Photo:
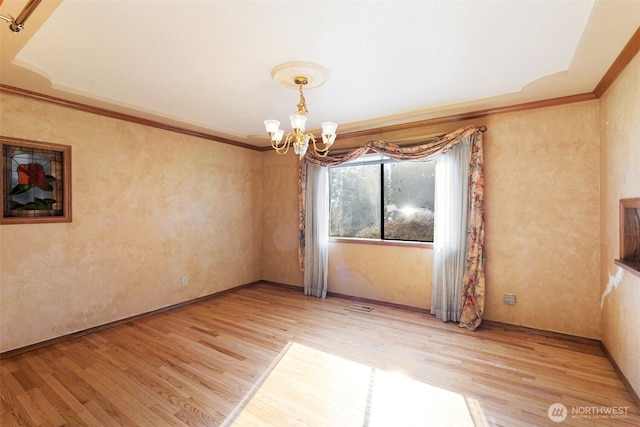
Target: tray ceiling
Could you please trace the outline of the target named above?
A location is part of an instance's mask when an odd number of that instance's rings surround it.
[[[298,91],[281,86],[271,78],[271,70],[283,62],[298,61],[317,63],[330,72],[324,85],[304,92],[309,110],[308,129],[319,129],[321,121],[337,121],[340,133],[540,100],[592,92],[640,24],[640,2],[622,1],[263,1],[96,1],[49,0],[38,6],[20,35],[0,26],[2,57],[0,82],[7,85],[215,135],[258,146],[268,146],[262,120],[270,118],[281,120],[285,129],[298,101]],[[0,14],[17,16],[27,0],[5,0],[0,7]]]

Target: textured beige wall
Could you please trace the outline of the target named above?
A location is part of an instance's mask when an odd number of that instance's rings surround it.
[[[484,136],[485,156],[485,194],[487,295],[485,319],[599,339],[599,160],[598,101],[591,101],[555,107],[494,115],[474,122],[489,127]],[[405,247],[333,244],[330,251],[330,290],[424,308],[430,308],[432,250]],[[461,122],[411,130],[411,135],[430,134],[451,130],[474,123]],[[516,294],[517,303],[513,306],[503,305],[503,293]],[[409,135],[409,130],[402,133],[379,135],[374,138],[391,140]],[[342,141],[346,145],[362,141]]]
[[[640,364],[637,359],[640,354],[640,278],[614,264],[613,260],[619,257],[619,200],[623,198],[640,198],[640,54],[634,59],[600,100],[601,166],[601,176],[602,196],[601,200],[602,224],[601,290],[603,294],[602,321],[602,341],[636,392],[640,396]]]
[[[379,245],[351,243],[330,243],[328,290],[331,292],[426,309],[430,308],[433,254],[433,250],[425,248]]]
[[[593,338],[600,338],[599,309],[600,293],[599,192],[600,172],[599,159],[598,100],[554,107],[494,115],[475,122],[489,126],[485,134],[487,294],[485,319]],[[331,243],[329,255],[329,291],[423,308],[430,308],[432,249],[346,243]],[[271,190],[264,192],[265,200],[265,278],[278,282],[302,285],[302,275],[297,270],[295,221],[297,209],[295,156],[278,156],[274,153],[264,152],[264,181]],[[336,142],[337,148],[357,145],[368,139],[394,139],[451,130],[473,123],[460,122]],[[513,307],[503,304],[503,293],[514,293],[518,302]]]
[[[0,279],[3,351],[261,279],[303,286],[297,258],[297,157],[291,153],[282,157],[271,151],[255,152],[3,94],[1,126],[5,135],[73,145],[74,222],[70,224],[0,226],[2,267]],[[485,135],[487,248],[487,319],[595,338],[599,338],[600,266],[600,242],[598,100],[543,109],[496,115],[475,122],[489,126]],[[330,251],[329,291],[426,308],[430,305],[431,249],[332,243]],[[376,136],[386,140],[451,130],[470,123],[453,123]],[[517,305],[504,306],[501,294],[516,293]],[[355,140],[341,140],[335,147],[354,145]],[[190,278],[187,287],[179,285],[183,274]]]
[[[262,218],[261,153],[214,142],[112,119],[6,94],[0,94],[1,108],[0,128],[3,135],[71,145],[73,169],[73,222],[68,224],[0,225],[1,271],[0,275],[1,351],[5,351],[209,294],[261,279],[260,244]],[[181,285],[182,275],[188,276],[188,286]]]
[[[598,100],[493,116],[484,121],[488,128],[485,147],[485,194],[487,277],[486,319],[591,338],[600,337],[599,314],[599,161]],[[504,293],[516,294],[516,305],[508,306],[503,303]]]
[[[298,254],[298,156],[291,151],[285,155],[279,155],[273,150],[262,152],[263,162],[263,172],[262,181],[263,203],[262,272],[262,279],[290,285],[303,286],[303,274],[299,267]]]
[[[429,309],[430,304],[432,251],[428,249],[390,246],[330,243],[328,290],[333,292]],[[298,158],[292,152],[285,155],[279,155],[273,151],[264,151],[263,156],[263,217],[262,264],[263,280],[303,287],[304,282],[298,261]],[[402,272],[388,267],[391,265],[397,266]]]

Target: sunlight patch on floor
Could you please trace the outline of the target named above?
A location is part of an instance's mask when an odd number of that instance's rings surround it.
[[[404,374],[375,370],[375,377],[369,422],[367,425],[371,427],[394,426],[424,426],[426,421],[428,425],[475,426],[463,395],[408,378]]]
[[[431,425],[473,426],[474,424],[466,399],[462,395],[414,380],[400,373],[384,371],[293,342],[283,349],[281,355],[224,424],[230,426],[283,426],[287,425],[306,426],[423,426],[426,422]]]

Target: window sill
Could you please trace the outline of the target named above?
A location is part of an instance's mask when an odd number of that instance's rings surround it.
[[[614,263],[619,266],[633,274],[639,277],[640,277],[640,262],[627,261],[623,260],[616,259],[615,258]]]
[[[433,249],[433,242],[418,242],[406,241],[384,240],[375,239],[359,238],[331,237],[329,239],[329,243],[341,243],[377,245],[386,246],[414,247],[418,248]]]

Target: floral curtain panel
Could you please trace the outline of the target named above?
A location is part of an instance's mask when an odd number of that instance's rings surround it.
[[[356,148],[346,153],[319,158],[310,150],[299,164],[299,258],[301,269],[305,266],[305,251],[306,241],[305,234],[307,162],[322,166],[334,166],[357,158],[371,151],[399,160],[414,160],[447,153],[454,146],[458,144],[466,137],[471,137],[471,147],[469,161],[469,223],[467,231],[469,245],[463,280],[462,301],[460,320],[460,326],[475,330],[480,324],[484,308],[485,294],[484,259],[484,188],[482,134],[486,127],[469,126],[449,133],[437,139],[420,145],[402,146],[382,141],[369,141],[362,147]]]

